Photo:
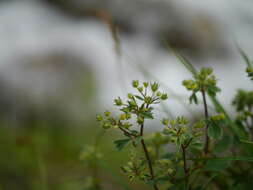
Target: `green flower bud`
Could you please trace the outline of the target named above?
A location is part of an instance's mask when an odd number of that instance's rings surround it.
[[[139,92],[143,92],[143,87],[139,87],[137,88]]]
[[[126,114],[121,114],[120,116],[120,120],[125,120],[126,118]]]
[[[181,130],[182,133],[184,133],[188,131],[188,128],[186,127],[182,127]]]
[[[108,129],[112,127],[112,125],[110,123],[106,122],[105,123],[104,122],[102,126],[104,129]]]
[[[139,85],[139,81],[137,80],[133,80],[132,82],[132,86],[135,88],[137,88]]]
[[[137,105],[137,104],[133,99],[132,101],[128,101],[129,105],[133,107],[136,107]]]
[[[157,91],[159,87],[158,83],[154,82],[155,83],[151,84],[151,89],[154,93],[155,92]]]
[[[133,99],[135,97],[130,93],[128,93],[128,97],[129,99]]]
[[[253,68],[251,67],[247,67],[246,70],[247,73],[252,73],[253,72]]]
[[[131,114],[129,112],[128,114],[127,112],[126,117],[127,120],[131,118]]]
[[[211,68],[204,68],[202,69],[206,75],[211,75],[213,73],[213,69]]]
[[[186,88],[188,90],[194,90],[198,88],[198,86],[196,82],[192,80],[185,80],[184,79],[183,84]]]
[[[119,97],[115,99],[114,100],[115,105],[120,106],[124,105],[123,104],[123,103],[120,97]]]
[[[103,120],[103,116],[101,115],[97,115],[96,118],[97,121],[102,121]]]
[[[158,91],[156,94],[156,96],[160,97],[162,94],[162,93]]]
[[[177,123],[180,124],[184,125],[188,124],[188,120],[184,117],[178,117],[177,119]]]
[[[128,129],[133,125],[131,123],[127,122],[123,123],[123,126],[122,127],[126,129]]]
[[[152,102],[152,98],[150,96],[146,96],[148,97],[145,97],[144,101],[146,102],[144,103],[150,104]]]
[[[207,84],[210,85],[215,86],[217,82],[216,78],[214,77],[216,76],[212,76],[207,79]]]
[[[225,117],[224,113],[220,113],[222,114],[215,115],[211,117],[211,120],[216,121],[220,121],[225,119]]]
[[[149,84],[148,82],[143,82],[144,87],[147,88]]]
[[[162,100],[164,100],[168,99],[168,95],[165,93],[163,93],[160,98]]]
[[[107,111],[104,112],[104,113],[106,117],[109,117],[111,114],[111,112]]]
[[[168,125],[169,124],[169,120],[167,119],[163,119],[162,122],[163,125]]]
[[[140,125],[144,123],[144,118],[142,117],[138,117],[137,119],[137,123],[140,124]]]
[[[193,127],[196,129],[203,128],[204,128],[206,124],[204,123],[206,122],[201,121],[196,123],[195,123]]]

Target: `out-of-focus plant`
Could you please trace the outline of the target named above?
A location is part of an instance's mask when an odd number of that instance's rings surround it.
[[[85,183],[85,190],[100,190],[101,188],[100,179],[98,175],[98,161],[101,159],[102,155],[98,150],[98,146],[97,145],[91,146],[85,146],[82,151],[80,155],[80,159],[82,160],[90,174],[91,175],[87,177]]]

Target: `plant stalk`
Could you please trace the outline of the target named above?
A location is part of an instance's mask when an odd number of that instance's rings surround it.
[[[186,154],[185,148],[182,144],[181,149],[182,147],[183,160],[184,168],[185,182],[187,188],[188,182],[188,171],[187,167]]]
[[[201,91],[204,105],[205,119],[208,120],[209,118],[208,108],[206,98],[206,93],[204,88],[202,88]],[[207,155],[209,152],[209,143],[210,139],[208,135],[208,129],[209,125],[207,122],[205,130],[205,142],[204,153]]]
[[[142,138],[141,140],[142,148],[143,148],[147,162],[148,164],[151,177],[152,180],[156,179],[155,178],[153,168],[151,159],[149,154],[144,140]],[[143,125],[142,123],[140,131],[140,136],[143,136],[144,123]],[[155,182],[153,186],[153,187],[155,190],[159,190],[159,189],[156,184]]]

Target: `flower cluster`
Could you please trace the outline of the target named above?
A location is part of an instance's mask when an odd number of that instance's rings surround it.
[[[211,68],[202,68],[198,74],[194,75],[194,80],[184,80],[183,83],[187,90],[192,91],[192,94],[190,98],[190,102],[194,101],[196,104],[198,103],[196,93],[198,92],[202,92],[206,91],[209,95],[215,96],[217,92],[221,91],[220,90],[217,86],[217,80],[215,76],[214,74],[213,76],[213,69]]]
[[[130,181],[132,181],[137,178],[138,179],[142,181],[147,182],[150,178],[150,176],[148,172],[147,168],[145,164],[145,161],[142,157],[140,160],[139,156],[138,158],[135,152],[131,152],[130,155],[130,160],[126,165],[121,167],[122,172],[128,175],[128,179],[129,177]]]
[[[127,93],[127,100],[123,101],[119,96],[114,101],[115,106],[119,107],[119,109],[122,113],[117,117],[113,117],[111,113],[108,111],[105,112],[104,115],[97,115],[97,121],[99,121],[104,129],[117,128],[127,130],[129,130],[133,124],[129,122],[133,115],[137,117],[136,122],[138,125],[142,125],[145,119],[153,119],[153,114],[151,105],[161,103],[159,102],[168,98],[167,94],[159,91],[159,86],[157,82],[152,83],[144,82],[141,86],[138,80],[134,80],[132,83],[133,88],[137,89],[138,94]]]
[[[203,128],[205,124],[201,122],[200,122],[196,124],[191,127],[190,128],[189,123],[187,119],[183,117],[178,117],[175,119],[163,119],[163,121],[162,122],[165,127],[163,131],[163,133],[169,136],[172,143],[175,143],[178,147],[183,146],[188,147],[193,141],[194,140],[195,142],[198,138],[199,137],[203,135],[203,134],[199,129]]]

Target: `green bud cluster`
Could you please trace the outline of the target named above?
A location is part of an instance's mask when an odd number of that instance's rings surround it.
[[[122,172],[128,175],[129,180],[132,181],[135,179],[138,179],[142,181],[147,182],[150,178],[147,168],[144,163],[145,162],[143,158],[139,159],[136,154],[136,153],[131,152],[130,155],[130,160],[126,165],[121,167]]]
[[[238,113],[237,117],[237,121],[241,122],[243,124],[252,130],[252,137],[253,135],[253,131],[252,127],[249,126],[249,120],[253,121],[253,112],[252,114],[253,106],[253,91],[251,91],[239,90],[236,95],[232,102],[232,105],[235,106],[236,109]]]
[[[191,142],[193,142],[200,139],[197,138],[203,135],[203,134],[200,129],[201,129],[205,126],[205,122],[201,122],[194,124],[191,128],[187,119],[183,117],[179,117],[175,119],[164,119],[163,118],[162,123],[165,127],[163,131],[164,134],[169,136],[171,142],[181,146],[182,144],[183,146]]]
[[[119,97],[118,96],[115,100],[114,98],[114,104],[118,107],[120,107],[120,111],[124,112],[117,117],[112,117],[110,112],[108,111],[105,112],[104,115],[97,115],[97,121],[101,123],[102,127],[105,129],[116,128],[120,128],[129,129],[132,125],[132,124],[126,121],[132,118],[132,114],[136,116],[136,122],[139,126],[143,124],[145,119],[153,119],[153,115],[152,111],[153,109],[151,105],[160,103],[160,101],[165,100],[169,97],[167,95],[166,93],[162,93],[159,91],[159,84],[155,82],[154,83],[144,82],[141,84],[138,80],[134,80],[133,82],[132,80],[132,86],[136,89],[137,89],[138,94],[128,93],[127,95],[127,99],[125,102]]]
[[[238,91],[235,97],[232,102],[232,105],[236,107],[236,109],[238,112],[242,112],[248,110],[248,108],[252,108],[253,106],[253,91],[238,90]]]
[[[195,101],[193,102],[198,103],[196,93],[205,91],[210,95],[215,96],[217,92],[221,91],[220,90],[217,86],[217,80],[215,76],[214,74],[213,76],[213,69],[211,68],[202,68],[195,76],[194,74],[194,79],[188,80],[184,80],[182,83],[185,88],[190,91],[192,91],[192,94],[190,98],[190,102]]]
[[[217,122],[224,120],[225,118],[225,117],[224,113],[222,113],[215,115],[211,116],[211,120],[216,122],[219,121]]]
[[[131,114],[129,113],[125,113],[121,114],[117,117],[115,117],[111,116],[111,112],[107,111],[105,113],[104,111],[104,116],[100,115],[97,115],[97,121],[100,122],[101,126],[105,129],[109,129],[112,128],[116,129],[120,127],[125,129],[129,129],[132,125],[131,123],[126,120],[132,119],[131,118]]]

